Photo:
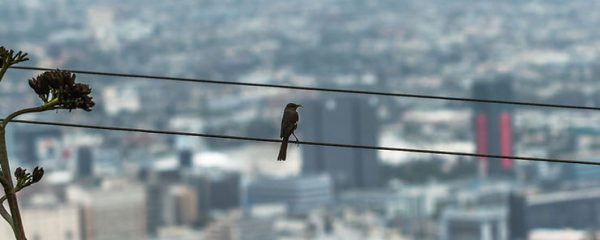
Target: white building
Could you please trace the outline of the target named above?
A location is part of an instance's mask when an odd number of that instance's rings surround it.
[[[307,214],[312,210],[324,207],[332,203],[333,195],[333,182],[329,175],[310,175],[308,176],[301,176],[285,178],[268,178],[260,179],[251,183],[248,187],[248,196],[246,200],[248,205],[267,203],[287,203],[288,213],[292,215],[303,215]]]
[[[83,239],[104,240],[122,239],[139,240],[146,239],[146,192],[142,185],[137,184],[126,181],[108,181],[96,186],[74,186],[67,189],[67,197],[70,202],[77,204],[82,208],[83,235]]]
[[[444,211],[440,221],[440,240],[464,240],[469,239],[492,240],[509,240],[509,227],[507,221],[508,211],[503,208],[487,208],[485,209],[469,209],[465,210],[459,209],[447,209]]]
[[[44,194],[44,195],[33,196],[42,198],[51,199],[53,200],[42,203],[37,203],[30,206],[23,206],[21,209],[21,214],[27,238],[31,240],[75,240],[80,239],[81,231],[79,209],[77,206],[70,204],[58,203],[53,196]],[[0,239],[14,239],[14,233],[8,224],[3,220],[1,220],[0,227]]]
[[[240,210],[236,210],[230,212],[227,216],[209,225],[204,231],[202,240],[271,240],[275,239],[275,234],[273,229],[274,221],[274,217],[262,216],[245,216]]]

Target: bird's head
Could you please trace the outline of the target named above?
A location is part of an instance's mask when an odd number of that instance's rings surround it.
[[[302,105],[297,104],[293,103],[289,103],[286,105],[286,109],[294,109],[294,110],[298,108],[298,107],[302,107]]]

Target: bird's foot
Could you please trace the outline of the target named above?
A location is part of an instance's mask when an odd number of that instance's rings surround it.
[[[292,132],[293,137],[294,135],[295,141],[295,142],[298,148],[300,146],[300,142],[296,135]]]

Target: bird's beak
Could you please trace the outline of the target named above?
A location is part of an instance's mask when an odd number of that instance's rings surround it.
[[[299,109],[300,108],[304,107],[302,105],[298,105]]]

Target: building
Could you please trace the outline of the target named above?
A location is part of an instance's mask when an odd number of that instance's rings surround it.
[[[321,142],[378,146],[379,121],[376,115],[376,105],[374,99],[338,97],[340,98],[327,98],[310,100],[302,103],[304,107],[300,111],[300,121],[298,131],[303,140]],[[329,174],[334,182],[336,190],[359,188],[380,188],[380,167],[377,152],[372,150],[340,148],[314,146],[302,146],[303,161],[302,174],[314,174],[325,173]]]
[[[600,182],[600,169],[598,169],[598,166],[586,165],[574,164],[570,164],[564,167],[568,170],[570,170],[570,174],[578,183],[583,184],[595,184]],[[582,161],[595,162],[600,162],[600,158],[597,157],[600,152],[597,151],[593,153],[595,155],[581,156],[584,154],[578,154],[578,159]]]
[[[600,239],[600,233],[596,232],[592,232],[583,230],[563,229],[542,229],[533,231],[529,235],[529,240],[571,240],[594,239]]]
[[[193,188],[197,195],[198,225],[201,226],[209,221],[211,212],[216,211],[226,211],[240,206],[240,184],[241,178],[239,173],[235,172],[225,171],[217,169],[203,169],[200,171],[190,172],[183,177],[183,182]]]
[[[146,185],[146,200],[147,228],[148,232],[151,236],[155,236],[158,234],[161,227],[166,226],[166,222],[164,217],[165,207],[165,198],[160,196],[164,196],[168,190],[168,186],[166,186],[157,182],[151,182]]]
[[[231,211],[228,215],[206,227],[202,240],[275,240],[275,234],[273,229],[274,221],[273,217],[267,216],[246,216],[241,211],[235,210],[237,211]]]
[[[178,150],[175,156],[170,156],[166,158],[157,160],[151,165],[147,165],[140,168],[138,173],[138,177],[141,181],[154,182],[162,184],[169,183],[179,183],[183,181],[184,176],[189,172],[193,171],[193,152],[190,150]]]
[[[495,182],[486,183],[479,186],[466,188],[459,185],[445,201],[440,203],[443,206],[447,206],[448,213],[445,212],[441,215],[447,214],[447,219],[441,221],[440,232],[448,235],[448,239],[468,239],[466,238],[456,238],[476,229],[481,231],[480,236],[474,239],[501,239],[520,240],[527,239],[527,235],[529,231],[526,221],[528,215],[525,198],[521,192],[521,188],[515,183],[509,182],[493,181]],[[484,231],[491,231],[491,236],[488,236]],[[502,234],[497,233],[502,230]],[[464,230],[464,234],[460,232]]]
[[[210,209],[226,210],[240,206],[240,181],[241,177],[239,173],[222,171],[222,172],[204,175],[198,186],[200,191],[198,193],[201,201],[203,198],[210,207]]]
[[[146,185],[147,206],[146,208],[148,233],[153,236],[157,236],[163,229],[188,228],[199,226],[198,195],[194,187],[189,185],[181,184],[172,184],[166,185],[155,182]]]
[[[184,149],[186,150],[180,150],[178,151],[178,155],[179,167],[189,169],[193,167],[193,152],[190,150]]]
[[[147,183],[146,191],[148,195],[147,203],[148,229],[150,234],[156,235],[162,226],[176,226],[180,224],[187,225],[191,224],[195,227],[203,227],[210,219],[212,213],[229,210],[240,206],[240,176],[239,172],[226,171],[214,168],[208,168],[180,167],[187,164],[190,156],[184,150],[176,158],[168,159],[162,163],[149,167],[141,168],[138,177],[142,181]],[[185,207],[187,211],[193,210],[194,216],[188,215],[192,212],[182,213],[174,208]],[[165,197],[152,197],[154,196],[167,196]],[[195,206],[191,207],[192,202]]]
[[[93,177],[94,172],[93,171],[93,167],[94,163],[93,154],[91,147],[86,146],[82,146],[78,148],[76,161],[75,172],[76,179],[80,180],[82,179],[89,178]]]
[[[31,196],[37,203],[22,206],[21,211],[22,219],[25,224],[25,231],[28,239],[37,240],[74,240],[81,239],[81,223],[80,208],[73,204],[61,203],[57,201],[55,196],[47,194]],[[9,225],[3,221],[0,225],[0,239],[14,239],[14,234]]]
[[[363,210],[369,210],[378,213],[387,220],[391,220],[395,218],[401,218],[406,220],[403,225],[410,227],[409,221],[418,221],[426,218],[424,208],[424,197],[407,192],[383,189],[372,189],[370,190],[347,191],[342,193],[337,197],[335,206],[340,207],[348,207],[352,209]]]
[[[476,152],[480,154],[511,156],[513,155],[513,112],[511,107],[505,104],[481,103],[475,103],[473,106],[473,126],[475,134]],[[478,99],[500,100],[509,101],[513,100],[512,79],[508,77],[500,77],[492,81],[483,81],[477,82],[472,86],[473,98]],[[503,178],[514,176],[513,161],[507,158],[497,159],[490,159],[481,157],[482,177]]]
[[[37,166],[42,157],[47,160],[50,159],[58,159],[61,155],[60,147],[58,142],[62,137],[62,133],[60,129],[46,126],[23,127],[14,125],[9,128],[15,128],[10,131],[7,141],[10,147],[15,149],[10,150],[15,157],[27,166]]]
[[[506,221],[507,217],[507,211],[504,209],[482,209],[459,210],[457,209],[446,209],[443,214],[440,221],[440,240],[464,240],[468,239],[489,240],[509,240],[509,234],[508,225]]]
[[[197,240],[201,238],[202,236],[202,231],[188,227],[179,227],[173,226],[175,227],[169,227],[161,228],[159,232],[158,233],[156,238],[151,238],[154,240]]]
[[[167,226],[193,226],[197,224],[198,218],[198,206],[197,193],[191,186],[183,185],[171,185],[166,195],[164,195],[165,199],[164,204],[164,212],[165,222]],[[148,196],[151,197],[161,197],[160,196]]]
[[[67,189],[67,198],[70,203],[75,204],[82,209],[82,231],[81,236],[76,239],[90,240],[135,239],[146,239],[147,226],[146,221],[147,217],[146,212],[146,192],[143,186],[128,181],[115,180],[111,181],[105,181],[98,185],[78,186],[72,186]]]
[[[304,175],[306,176],[293,177],[280,179],[266,178],[255,181],[249,184],[247,192],[248,196],[246,201],[248,201],[248,205],[267,203],[282,203],[286,204],[288,213],[292,215],[307,215],[311,210],[327,206],[332,202],[333,196],[333,183],[331,179],[328,175]]]
[[[527,223],[530,229],[576,229],[581,230],[598,229],[600,226],[600,195],[600,188],[585,188],[574,190],[541,194],[529,197],[527,200]]]

